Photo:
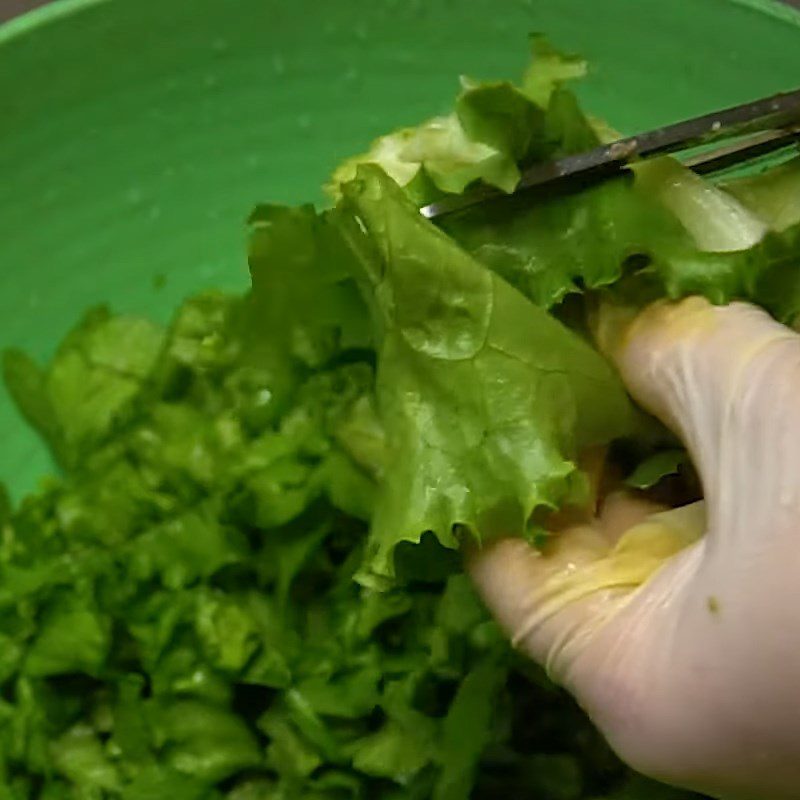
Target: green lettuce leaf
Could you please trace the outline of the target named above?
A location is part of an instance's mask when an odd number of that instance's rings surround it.
[[[96,733],[91,727],[79,723],[54,742],[52,746],[54,766],[66,779],[88,790],[118,791],[120,787],[120,777],[115,766],[104,751],[103,746]]]
[[[772,230],[779,232],[800,223],[800,157],[795,157],[789,161],[771,169],[765,170],[758,174],[729,181],[723,184],[723,188]]]
[[[263,763],[263,755],[255,737],[242,720],[231,712],[207,703],[187,700],[158,705],[151,710],[151,718],[157,740],[163,741],[164,756],[167,763],[178,772],[191,775],[213,784],[242,770],[256,767]]]
[[[434,800],[468,800],[474,781],[474,775],[485,747],[492,738],[493,717],[495,713],[494,699],[507,676],[505,667],[489,660],[477,664],[464,678],[443,723],[441,756],[443,768],[434,792]]]
[[[546,108],[551,103],[553,94],[567,82],[585,77],[588,70],[588,64],[580,55],[563,53],[552,45],[546,37],[541,34],[532,34],[530,40],[532,59],[523,76],[521,84],[522,91],[541,108]]]
[[[252,325],[257,326],[257,335],[251,338],[264,349],[258,355],[263,358],[265,351],[290,355],[306,367],[317,368],[328,362],[340,349],[369,346],[370,337],[362,302],[349,269],[349,255],[336,228],[307,205],[296,209],[266,205],[257,207],[250,216],[249,262],[252,281]]]
[[[222,796],[206,783],[190,776],[185,775],[168,767],[153,766],[136,776],[122,791],[120,797],[124,800],[217,800]]]
[[[621,436],[631,429],[631,411],[622,386],[602,357],[590,346],[460,249],[454,242],[421,217],[395,184],[376,167],[361,167],[357,180],[346,186],[342,214],[350,214],[353,245],[361,255],[362,283],[366,284],[380,338],[376,390],[379,411],[387,436],[387,461],[393,466],[382,482],[372,526],[367,569],[379,576],[392,576],[394,547],[402,540],[419,542],[422,532],[432,530],[444,545],[457,547],[456,527],[466,528],[480,540],[503,534],[522,534],[534,508],[581,501],[581,479],[572,460],[582,448]]]
[[[509,82],[476,83],[462,79],[463,90],[456,102],[456,116],[467,137],[474,141],[483,143],[510,158],[515,164],[547,155],[548,149],[545,139],[545,113],[522,91]]]
[[[639,489],[649,489],[660,481],[663,477],[677,473],[681,466],[687,463],[688,457],[685,451],[680,449],[659,451],[641,462],[626,479],[626,485]]]
[[[689,239],[677,221],[656,204],[634,194],[630,180],[617,179],[578,193],[556,194],[533,204],[523,198],[500,205],[480,207],[441,221],[441,228],[477,259],[517,288],[538,306],[549,309],[561,302],[567,295],[614,284],[630,271],[652,266],[653,256],[667,246],[671,252],[690,247]]]
[[[761,241],[767,229],[766,225],[745,207],[733,196],[688,169],[672,158],[658,158],[635,167],[636,185],[639,193],[663,206],[681,225],[689,234],[700,251],[714,253],[744,251]]]
[[[327,188],[330,195],[338,201],[343,185],[355,179],[360,164],[377,164],[421,206],[446,193],[458,194],[477,182],[511,193],[520,179],[520,167],[537,160],[573,152],[595,144],[598,140],[590,124],[579,108],[574,97],[562,84],[586,74],[586,64],[581,58],[560,53],[541,36],[532,36],[531,41],[533,60],[519,88],[508,81],[480,82],[462,78],[462,90],[456,100],[454,113],[434,118],[416,127],[405,128],[377,139],[367,152],[346,160],[334,173]]]
[[[28,358],[18,351],[6,352],[4,362],[4,376],[11,395],[16,399],[24,416],[41,433],[62,466],[77,465],[91,446],[100,441],[122,420],[141,389],[143,381],[155,362],[162,344],[163,333],[157,326],[144,319],[122,316],[112,316],[107,308],[101,307],[87,312],[82,321],[67,335],[47,370],[43,372]]]
[[[328,192],[336,199],[340,196],[341,186],[353,180],[360,164],[377,164],[419,203],[428,202],[442,193],[461,193],[466,187],[479,180],[506,191],[512,191],[519,179],[518,167],[510,156],[484,142],[470,138],[456,113],[432,119],[415,128],[403,129],[375,141],[368,152],[345,161],[333,174]]]
[[[714,187],[668,158],[637,168],[635,177],[621,177],[582,191],[542,197],[533,203],[523,197],[503,204],[480,206],[441,221],[441,228],[471,254],[543,308],[553,309],[569,295],[605,289],[618,301],[640,305],[661,297],[677,298],[700,293],[716,304],[742,298],[762,305],[783,321],[791,321],[800,310],[796,264],[800,261],[800,222],[773,231],[752,211],[725,190]]]
[[[82,602],[77,598],[67,596],[56,601],[40,623],[35,638],[29,643],[23,668],[25,673],[31,676],[40,677],[76,672],[83,672],[90,675],[97,674],[104,663],[110,646],[110,629],[109,620],[95,608],[91,602]]]

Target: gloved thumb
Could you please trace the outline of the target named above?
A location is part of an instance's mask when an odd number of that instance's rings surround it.
[[[800,355],[800,337],[755,306],[739,303],[717,307],[696,296],[676,303],[661,302],[649,307],[621,332],[609,336],[608,326],[599,325],[601,344],[615,361],[630,393],[638,403],[663,421],[683,440],[701,477],[713,529],[731,531],[730,520],[717,518],[729,509],[741,510],[740,503],[732,502],[731,493],[751,484],[758,472],[769,474],[773,491],[780,465],[775,462],[781,453],[796,449],[783,447],[790,426],[795,427]],[[786,464],[784,471],[790,468],[793,482],[796,464]]]

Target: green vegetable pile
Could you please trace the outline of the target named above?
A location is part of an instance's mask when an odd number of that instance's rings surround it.
[[[688,798],[628,773],[565,695],[509,647],[461,572],[460,546],[505,534],[543,537],[546,512],[587,502],[589,481],[576,464],[584,448],[612,443],[629,455],[635,484],[650,487],[685,461],[670,436],[632,407],[617,376],[591,343],[587,322],[598,299],[628,304],[698,292],[716,301],[751,298],[791,323],[800,307],[800,177],[798,160],[720,189],[666,159],[585,191],[471,210],[434,225],[418,214],[418,205],[482,182],[510,191],[526,164],[591,147],[607,134],[582,112],[565,82],[584,73],[585,63],[534,38],[534,61],[521,84],[464,82],[454,114],[382,138],[368,154],[341,165],[329,187],[336,201],[330,210],[263,205],[249,218],[252,291],[241,297],[208,292],[186,300],[167,328],[100,308],[88,311],[44,369],[19,351],[4,354],[5,383],[22,413],[46,441],[61,471],[15,508],[0,499],[0,800],[406,800],[523,797],[543,800]]]

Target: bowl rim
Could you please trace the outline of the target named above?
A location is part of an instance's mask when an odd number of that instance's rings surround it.
[[[114,0],[52,0],[46,4],[27,11],[0,24],[0,47],[19,37],[64,17],[79,13],[87,8],[112,2]]]
[[[0,47],[16,39],[62,18],[73,15],[92,7],[112,3],[116,0],[51,0],[53,1],[0,24]],[[789,5],[785,0],[727,0],[730,4],[747,8],[800,28],[800,6]]]
[[[800,6],[791,5],[785,0],[727,0],[733,4],[737,5],[760,12],[784,22],[800,27]]]

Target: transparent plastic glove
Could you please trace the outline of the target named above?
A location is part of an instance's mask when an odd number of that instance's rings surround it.
[[[470,570],[484,598],[520,649],[547,666],[552,676],[572,692],[622,758],[639,771],[669,783],[736,800],[800,799],[800,336],[746,303],[717,308],[695,297],[680,303],[653,305],[606,344],[635,400],[670,426],[685,442],[703,481],[705,502],[661,512],[621,496],[610,497],[598,519],[560,532],[543,554],[519,540],[500,540],[471,559]]]

